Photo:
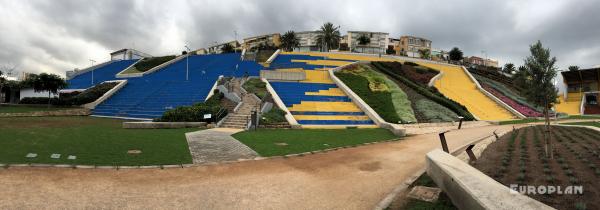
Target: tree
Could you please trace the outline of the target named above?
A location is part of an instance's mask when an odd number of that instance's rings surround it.
[[[293,49],[299,46],[299,39],[296,35],[295,32],[290,30],[291,31],[286,32],[281,38],[282,42],[282,48],[286,51],[293,51]]]
[[[386,50],[386,54],[390,55],[390,54],[394,55],[392,54],[396,54],[396,52],[393,46],[388,46],[388,48]]]
[[[320,33],[317,37],[317,43],[321,50],[326,52],[330,49],[335,49],[339,46],[339,41],[341,37],[339,29],[341,27],[337,26],[334,26],[331,22],[327,22],[318,30]]]
[[[11,75],[14,70],[15,70],[16,66],[11,64],[7,64],[0,67],[0,103],[5,101],[4,100],[3,89],[7,82],[8,80],[2,75]]]
[[[502,70],[504,73],[511,74],[515,71],[515,65],[511,63],[506,63],[503,68]]]
[[[6,81],[7,80],[3,77],[3,73],[0,69],[0,103],[3,102],[4,102],[3,87]]]
[[[431,55],[430,50],[428,49],[419,49],[418,51],[419,53],[421,58],[424,59],[430,59]]]
[[[33,88],[35,92],[43,92],[47,91],[48,93],[48,107],[50,106],[51,98],[51,94],[57,94],[59,89],[62,89],[67,87],[68,85],[65,80],[60,77],[60,76],[53,74],[42,73],[42,74],[34,76],[32,76],[29,82],[33,84]]]
[[[542,106],[545,118],[545,131],[544,135],[545,145],[545,152],[547,157],[553,158],[552,150],[550,140],[550,125],[549,110],[557,101],[557,90],[552,82],[557,73],[555,65],[556,61],[556,58],[550,56],[550,49],[544,48],[539,39],[536,43],[530,46],[531,55],[525,59],[525,66],[531,79],[528,82],[527,88],[525,90],[525,94],[529,100],[538,106]]]
[[[580,68],[578,66],[572,65],[573,66],[569,66],[568,69],[570,71],[578,71]]]
[[[230,44],[226,44],[222,46],[221,49],[221,54],[228,53],[234,53],[235,51],[234,47]]]
[[[363,34],[359,36],[357,40],[360,47],[361,45],[362,49],[363,54],[364,53],[364,49],[366,45],[370,44],[370,39],[367,35]]]
[[[449,52],[449,59],[452,61],[459,61],[463,59],[463,52],[457,47],[453,47]]]
[[[525,66],[519,66],[516,71],[516,73],[512,76],[513,82],[513,84],[521,90],[525,89],[527,87],[528,83],[528,81],[530,78],[529,72]]]

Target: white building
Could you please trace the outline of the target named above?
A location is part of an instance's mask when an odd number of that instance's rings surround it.
[[[154,57],[150,55],[134,49],[123,49],[110,53],[111,59],[112,60],[124,60],[139,59],[147,57]]]
[[[299,40],[299,46],[293,50],[296,51],[304,52],[311,51],[319,51],[320,49],[317,40],[318,35],[322,34],[321,32],[317,31],[304,31],[300,32],[295,32],[296,36]]]
[[[227,42],[214,45],[207,48],[208,54],[221,54],[222,52],[222,48],[226,45],[230,45],[234,50],[239,51],[240,46],[241,47],[240,43],[236,40],[228,42]]]
[[[385,54],[387,48],[389,44],[389,33],[381,32],[356,31],[348,31],[347,37],[348,36],[347,40],[350,51],[355,52],[377,54]],[[360,45],[358,39],[362,36],[366,36],[371,41],[365,45]]]

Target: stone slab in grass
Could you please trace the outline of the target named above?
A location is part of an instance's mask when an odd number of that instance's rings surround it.
[[[33,158],[37,157],[37,153],[29,153],[24,157],[29,158]]]
[[[66,158],[69,160],[73,160],[77,159],[77,157],[73,155],[70,155]]]
[[[424,201],[430,202],[434,202],[438,199],[442,189],[438,188],[429,187],[421,186],[416,186],[409,192],[408,197]]]
[[[50,158],[55,159],[59,159],[61,156],[61,154],[57,154],[55,153],[51,155]]]

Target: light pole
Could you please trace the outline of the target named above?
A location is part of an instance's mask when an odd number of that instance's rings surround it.
[[[92,69],[92,78],[91,83],[93,86],[94,82],[94,70],[96,69]],[[91,67],[89,68],[93,68],[94,64],[96,61],[91,59],[88,60],[91,62]]]
[[[186,60],[186,81],[190,80],[189,79],[189,62],[190,50],[186,44],[185,47],[187,50],[186,57],[187,55]]]

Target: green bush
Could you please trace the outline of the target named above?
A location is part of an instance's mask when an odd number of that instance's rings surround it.
[[[274,107],[268,112],[264,113],[261,115],[260,124],[263,125],[273,124],[287,122],[286,117],[285,119],[286,112],[276,107]]]
[[[266,83],[259,79],[253,78],[254,79],[250,79],[243,84],[243,88],[250,93],[252,93],[256,95],[258,97],[262,99],[267,96],[268,92],[266,88]]]
[[[164,63],[165,63],[177,57],[174,55],[170,55],[168,56],[154,57],[148,58],[144,58],[139,62],[134,65],[135,69],[141,72],[144,72]]]
[[[467,111],[466,107],[446,97],[435,89],[431,88],[424,87],[413,82],[405,78],[397,73],[392,71],[387,68],[385,68],[382,64],[377,62],[373,62],[372,65],[376,67],[379,70],[391,77],[408,86],[422,95],[426,97],[434,102],[444,106],[448,108],[459,115],[464,117],[465,120],[474,120],[473,114]]]
[[[192,106],[184,106],[173,109],[167,111],[159,118],[154,120],[160,122],[214,122],[218,120],[217,117],[223,117],[227,114],[227,110],[220,107],[220,102],[223,97],[223,93],[215,94],[204,102],[197,103]],[[213,118],[205,119],[202,117],[206,114],[211,114]],[[217,116],[221,110],[220,116]]]
[[[100,84],[99,84],[82,92],[81,93],[71,97],[63,99],[67,104],[76,105],[80,105],[90,103],[95,101],[117,85],[119,83],[113,82],[108,82]]]

